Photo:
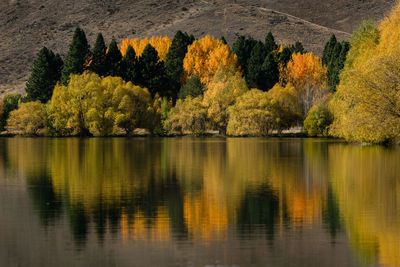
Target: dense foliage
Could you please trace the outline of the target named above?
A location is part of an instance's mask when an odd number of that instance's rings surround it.
[[[65,61],[45,47],[39,53],[33,64],[31,75],[26,86],[26,98],[19,95],[6,95],[0,105],[0,127],[11,132],[25,134],[36,134],[44,132],[51,135],[132,135],[137,128],[144,128],[148,132],[158,134],[201,134],[213,132],[238,136],[278,134],[294,126],[301,126],[311,136],[325,136],[329,134],[355,141],[378,143],[394,140],[400,136],[400,99],[399,94],[400,53],[397,49],[400,41],[399,5],[378,27],[366,21],[354,35],[350,42],[338,41],[334,35],[327,42],[321,59],[312,53],[307,53],[300,42],[290,45],[277,45],[272,32],[268,33],[263,41],[256,40],[249,36],[238,36],[231,49],[224,38],[216,39],[208,35],[197,40],[191,35],[178,31],[172,40],[167,37],[155,37],[140,39],[123,40],[120,46],[114,38],[107,47],[100,32],[91,51],[83,29],[76,28]]]

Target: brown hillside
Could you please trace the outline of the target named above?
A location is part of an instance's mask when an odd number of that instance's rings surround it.
[[[375,19],[382,18],[392,5],[394,1],[386,0],[327,0],[321,1],[313,0],[305,1],[274,0],[226,1],[166,0],[162,1],[140,0],[135,1],[123,0],[114,1],[98,0],[70,0],[66,1],[56,0],[2,0],[0,4],[0,92],[15,91],[22,92],[34,58],[40,48],[44,45],[65,56],[75,27],[79,26],[84,29],[90,42],[94,42],[97,32],[101,31],[108,42],[114,37],[119,41],[124,38],[141,37],[153,35],[167,35],[172,37],[178,29],[192,33],[197,37],[209,34],[219,37],[223,34],[228,42],[232,43],[238,34],[249,34],[262,40],[268,31],[272,31],[279,43],[293,43],[298,40],[302,41],[307,50],[320,54],[324,44],[333,32],[341,39],[347,39],[351,31],[357,26],[363,17]]]

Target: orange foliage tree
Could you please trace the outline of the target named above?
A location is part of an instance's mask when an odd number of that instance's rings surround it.
[[[212,78],[216,72],[224,67],[228,67],[232,66],[236,69],[238,69],[237,56],[232,52],[230,50],[229,46],[225,44],[221,41],[207,35],[201,39],[195,41],[188,47],[188,51],[185,57],[183,64],[186,79],[188,79],[193,75],[197,75],[201,79],[202,83],[207,84]]]
[[[328,94],[329,90],[327,82],[327,68],[322,65],[322,60],[312,53],[301,54],[299,53],[295,53],[287,65],[285,72],[285,78],[286,82],[291,83],[295,88],[297,90],[299,103],[302,109],[303,115],[306,116],[311,107],[319,100],[323,98]]]
[[[135,38],[128,40],[130,39],[124,39],[122,42],[120,50],[121,50],[121,54],[124,56],[130,44],[135,51],[137,57],[139,57],[142,53],[147,45],[147,44],[151,44],[156,50],[160,59],[160,60],[165,61],[166,55],[172,42],[172,40],[168,37],[167,36],[163,37],[159,36],[155,37],[154,36],[149,39],[150,38],[139,39]]]

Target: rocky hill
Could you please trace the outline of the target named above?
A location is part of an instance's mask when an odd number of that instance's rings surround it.
[[[201,0],[165,0],[161,1],[147,0],[117,0],[113,1],[101,0],[2,0],[0,6],[0,93],[12,91],[23,91],[34,57],[43,45],[65,56],[75,27],[83,27],[92,45],[98,32],[102,32],[108,43],[113,37],[119,41],[124,38],[141,37],[156,35],[167,35],[172,37],[178,29],[192,33],[197,37],[209,34],[219,37],[223,35],[229,43],[233,42],[237,35],[249,34],[262,40],[268,31],[272,31],[278,43],[287,44],[300,40],[307,50],[320,54],[324,44],[333,32],[340,39],[347,39],[363,18],[377,20],[383,17],[394,4],[394,0],[302,0],[296,1],[290,0]]]

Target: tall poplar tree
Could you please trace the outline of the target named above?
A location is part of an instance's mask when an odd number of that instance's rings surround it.
[[[61,74],[61,83],[65,85],[68,83],[71,74],[78,74],[82,73],[85,67],[87,60],[90,55],[90,48],[85,35],[84,31],[78,27],[75,31],[73,37],[71,44],[70,44],[68,53],[66,58],[64,64]]]

